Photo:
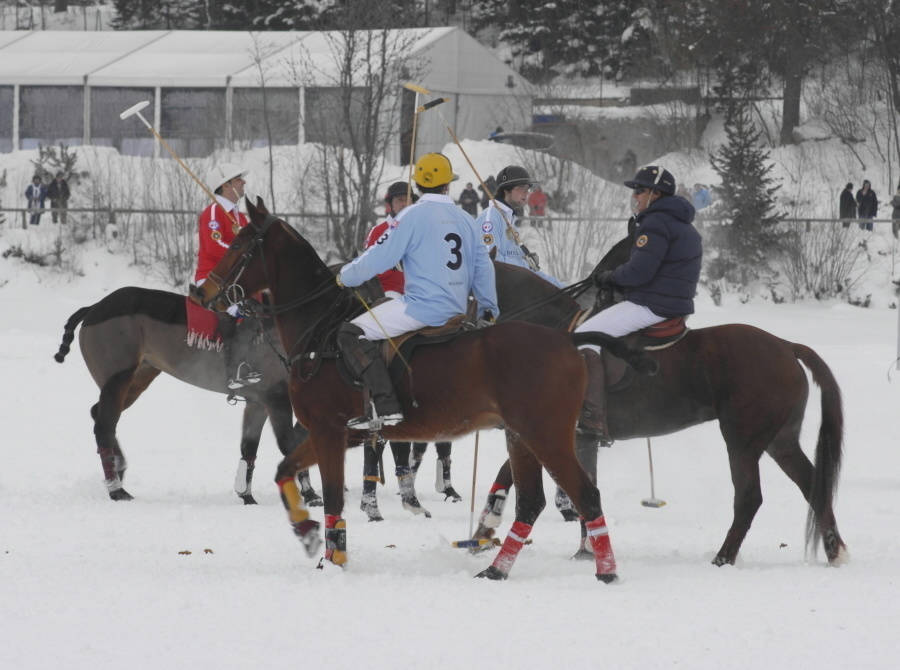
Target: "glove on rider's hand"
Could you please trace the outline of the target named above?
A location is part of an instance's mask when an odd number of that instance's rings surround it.
[[[612,285],[615,283],[613,277],[614,272],[610,270],[602,271],[594,273],[592,277],[595,285],[599,288]]]
[[[496,320],[490,311],[485,311],[483,318],[478,319],[477,327],[482,328],[490,326],[496,324]]]

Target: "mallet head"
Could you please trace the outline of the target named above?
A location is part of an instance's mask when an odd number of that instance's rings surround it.
[[[402,86],[407,89],[423,95],[429,95],[432,93],[424,87],[411,83],[407,83]]]
[[[642,499],[641,504],[642,506],[654,508],[660,508],[668,504],[663,500],[655,498]]]
[[[138,103],[119,114],[121,119],[123,120],[136,114],[140,115],[140,111],[149,105],[151,103],[148,101],[145,101]]]

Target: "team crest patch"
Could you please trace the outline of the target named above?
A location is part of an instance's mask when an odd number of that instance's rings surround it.
[[[212,230],[217,230],[220,228],[220,224],[216,221],[215,220],[211,220],[208,225],[208,227]]]
[[[392,219],[388,224],[388,228],[391,229],[395,229],[400,223],[400,221],[396,219]]]
[[[494,240],[493,236],[489,234],[485,234],[484,236],[483,234],[483,240],[486,245],[492,245],[494,241]]]
[[[482,225],[482,229],[484,233],[489,233],[492,231],[493,227],[493,223],[490,221],[485,221]]]
[[[635,246],[639,248],[644,246],[646,245],[648,241],[648,237],[646,235],[642,235],[637,238],[637,239],[635,243]]]
[[[222,236],[222,235],[219,231],[215,231],[211,233],[211,235],[212,239],[217,241],[221,240]]]

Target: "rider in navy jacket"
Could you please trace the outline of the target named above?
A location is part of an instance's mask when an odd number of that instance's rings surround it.
[[[647,307],[658,316],[669,317],[686,315],[694,313],[693,299],[699,278],[702,258],[702,242],[699,232],[691,225],[695,214],[695,207],[682,196],[668,195],[654,201],[635,217],[635,240],[629,261],[612,271],[608,281],[623,287],[625,300]]]

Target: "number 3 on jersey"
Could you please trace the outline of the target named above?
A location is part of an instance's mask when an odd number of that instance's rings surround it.
[[[445,264],[452,270],[458,270],[462,264],[462,257],[461,248],[462,242],[460,236],[455,233],[448,233],[444,239],[451,245],[450,252],[452,259]]]

